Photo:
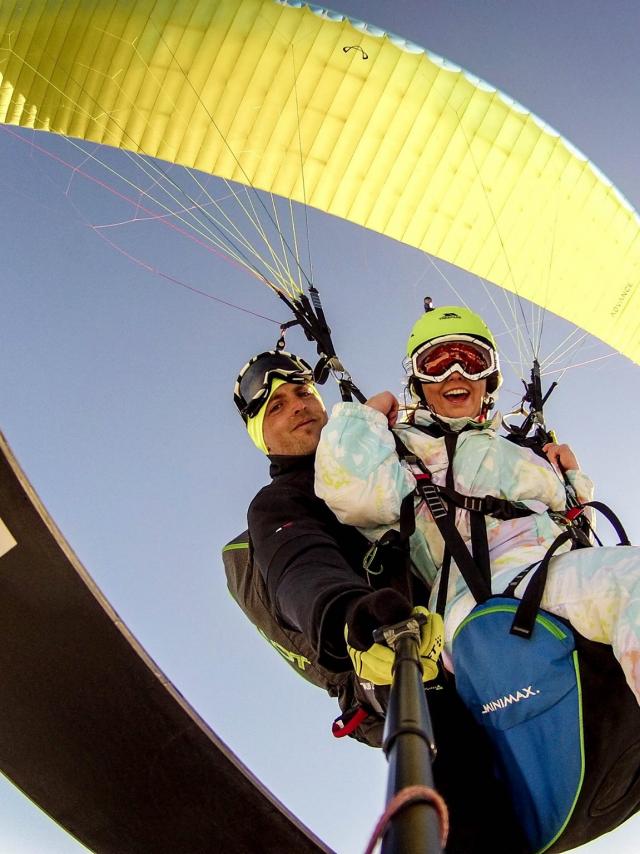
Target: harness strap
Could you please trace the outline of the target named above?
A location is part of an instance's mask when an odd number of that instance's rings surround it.
[[[516,598],[515,593],[516,589],[529,572],[539,565],[539,561],[535,561],[521,571],[516,575],[505,589],[501,595],[507,597]]]
[[[451,504],[447,507],[442,500],[439,488],[432,482],[431,475],[422,462],[412,454],[394,432],[396,448],[402,459],[421,468],[422,473],[416,476],[416,490],[429,509],[445,544],[445,552],[440,575],[440,583],[436,609],[442,616],[446,603],[451,559],[454,559],[466,583],[477,602],[481,603],[491,596],[491,586],[484,574],[476,564],[455,524],[455,505]],[[415,528],[415,510],[412,492],[402,501],[401,510],[400,528],[403,529],[403,517],[402,508],[405,507],[405,534],[407,524],[412,524],[412,533]],[[447,474],[448,483],[453,483],[452,460],[458,434],[445,434],[445,441],[450,462]],[[411,522],[406,518],[411,512]],[[486,539],[486,527],[484,533]],[[408,536],[406,540],[408,546]]]
[[[617,545],[630,546],[631,543],[625,530],[619,518],[609,506],[599,501],[590,501],[579,506],[584,507],[592,507],[604,515],[612,525],[620,541]]]
[[[465,495],[447,487],[438,487],[442,495],[457,506],[470,512],[493,516],[503,521],[524,517],[534,514],[531,509],[516,502],[489,495],[482,497]]]
[[[443,561],[440,574],[440,581],[436,606],[437,613],[444,617],[447,600],[452,556],[448,540],[441,531],[444,543]],[[445,489],[455,492],[455,484],[453,474],[453,460],[457,443],[458,435],[443,431],[444,440],[448,463],[445,479]],[[454,503],[448,502],[447,507],[446,525],[448,529],[457,530],[455,526],[455,519],[456,511]],[[434,484],[434,489],[439,489]]]
[[[389,576],[388,569],[392,568],[391,577],[379,578],[375,586],[391,586],[413,603],[414,595],[412,580],[414,576],[411,570],[410,537],[415,532],[415,513],[412,492],[401,501],[399,524],[399,530],[391,529],[373,543],[365,555],[362,565],[371,584],[371,576]],[[396,443],[396,449],[400,458],[405,459],[409,451],[392,432]]]
[[[435,522],[446,545],[445,560],[449,553],[449,560],[444,562],[441,571],[440,583],[436,610],[442,615],[446,604],[450,564],[451,557],[454,560],[476,602],[481,603],[491,596],[491,588],[480,569],[472,557],[461,535],[455,526],[455,521],[451,519],[439,496],[435,492],[435,500],[419,480],[417,488],[419,493],[431,511]],[[445,510],[444,514],[438,507],[438,503]]]
[[[582,546],[584,534],[580,528],[576,527],[576,521],[583,507],[590,506],[603,514],[613,526],[620,541],[618,545],[631,545],[625,530],[616,514],[607,505],[597,501],[591,501],[570,510],[566,515],[572,526],[560,534],[551,545],[530,580],[514,618],[510,633],[526,638],[531,636],[535,623],[536,616],[540,607],[545,588],[550,560],[561,546],[569,540],[573,541],[573,548]],[[512,581],[505,591],[504,595],[514,595],[516,586],[536,564],[532,564],[517,575]],[[587,541],[586,545],[591,546]]]
[[[491,589],[491,576],[488,540],[485,518],[481,512],[473,511],[470,515],[471,550],[474,560],[478,567],[487,586]]]
[[[575,534],[573,530],[565,530],[557,537],[547,551],[538,568],[532,576],[522,598],[513,620],[510,633],[527,639],[531,636],[546,584],[549,562],[557,550],[564,544],[570,540],[575,540]]]
[[[390,529],[379,539],[374,542],[364,556],[362,565],[368,581],[372,587],[377,588],[384,586],[392,587],[406,597],[410,602],[414,602],[414,595],[412,581],[410,546],[408,537],[404,540],[402,534],[394,529]],[[401,504],[401,527],[403,513]],[[408,512],[405,505],[404,516]],[[372,578],[376,578],[376,582],[372,583]],[[412,494],[409,498],[412,504]]]
[[[446,431],[443,426],[435,425],[430,426],[414,424],[413,428],[436,438],[444,438],[450,464],[447,471],[446,485],[435,487],[448,501],[465,510],[493,516],[503,521],[530,515],[534,512],[520,503],[489,495],[483,496],[471,496],[462,494],[455,489],[451,464],[457,440],[459,434]],[[428,471],[421,462],[412,454],[398,437],[394,431],[392,432],[399,457],[411,463],[419,466],[424,473]]]

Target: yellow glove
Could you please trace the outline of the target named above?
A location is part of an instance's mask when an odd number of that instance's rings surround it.
[[[350,646],[348,642],[348,626],[345,624],[345,638],[347,642],[347,651],[353,663],[355,672],[362,680],[370,682],[376,685],[390,685],[392,681],[392,673],[395,656],[393,651],[385,645],[374,643],[365,651],[358,650]]]
[[[444,640],[444,626],[442,617],[438,614],[430,612],[423,606],[417,606],[412,611],[413,615],[423,614],[427,621],[421,627],[421,641],[419,649],[419,654],[423,669],[422,681],[426,682],[436,678],[438,671],[438,661],[442,651]]]
[[[347,642],[347,651],[352,660],[356,674],[363,680],[371,682],[376,685],[391,685],[393,678],[393,667],[395,659],[395,653],[388,647],[378,643],[373,643],[367,650],[363,651],[356,649],[349,644],[348,626],[345,626],[345,638]],[[437,614],[431,613],[421,605],[412,609],[412,615],[421,614],[427,618],[427,622],[421,626],[421,640],[419,650],[419,654],[423,669],[423,681],[429,681],[435,678],[438,670],[437,663],[442,650],[444,631],[442,618]]]

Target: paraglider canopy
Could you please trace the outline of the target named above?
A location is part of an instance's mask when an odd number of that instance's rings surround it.
[[[293,199],[380,232],[460,266],[566,318],[640,362],[640,245],[638,217],[620,193],[574,148],[526,109],[451,63],[403,39],[313,6],[282,0],[225,0],[205,7],[174,0],[147,0],[133,4],[87,0],[71,2],[34,0],[0,9],[0,47],[4,56],[0,102],[0,121],[117,147],[188,166]],[[553,258],[540,251],[553,243]],[[278,271],[290,283],[292,270]]]
[[[190,698],[195,698],[202,684],[202,660],[210,649],[219,649],[218,640],[227,642],[231,632],[243,633],[242,623],[230,604],[227,612],[223,584],[212,595],[210,586],[218,584],[211,564],[216,542],[222,542],[244,514],[251,487],[264,479],[264,461],[242,453],[246,440],[237,415],[229,403],[229,413],[217,405],[217,400],[226,400],[239,366],[250,352],[272,346],[278,327],[270,327],[265,335],[263,322],[240,325],[245,320],[215,306],[214,311],[201,311],[202,300],[194,299],[196,309],[179,291],[175,300],[170,297],[164,304],[162,286],[149,299],[144,287],[136,288],[137,274],[110,256],[107,267],[99,250],[94,254],[86,291],[68,276],[62,263],[64,254],[69,262],[77,257],[69,248],[70,242],[60,238],[60,231],[49,231],[59,245],[51,248],[40,227],[46,216],[34,200],[30,203],[28,216],[21,215],[25,207],[18,193],[4,196],[12,204],[12,216],[5,222],[5,236],[10,246],[15,246],[12,270],[17,271],[16,282],[11,281],[12,297],[5,302],[7,322],[16,337],[8,335],[4,339],[3,362],[10,379],[20,380],[21,395],[12,395],[12,414],[5,414],[11,425],[10,436],[19,435],[22,452],[27,451],[37,484],[46,481],[48,493],[73,522],[74,543],[94,571],[108,584],[112,584],[117,595],[113,598],[123,611],[137,609],[134,604],[138,588],[145,603],[139,605],[142,624],[156,624],[157,634],[151,646],[162,659],[175,658],[185,674],[180,686]],[[407,326],[417,308],[417,302],[424,289],[421,285],[409,304],[402,304],[401,287],[409,287],[424,274],[425,262],[416,253],[395,254],[398,248],[387,244],[383,254],[372,255],[370,264],[366,264],[373,243],[366,242],[366,249],[355,246],[355,272],[352,258],[347,268],[328,263],[323,267],[319,264],[317,282],[322,288],[341,353],[352,366],[353,354],[344,351],[344,341],[362,349],[362,367],[358,366],[358,375],[368,386],[371,376],[380,377],[387,385],[396,382],[400,373],[397,362]],[[286,672],[279,683],[280,661],[270,664],[270,650],[263,651],[260,638],[254,640],[248,627],[238,643],[237,666],[243,672],[234,683],[232,673],[224,686],[243,695],[247,689],[246,673],[251,672],[250,702],[232,712],[238,720],[232,743],[251,767],[259,765],[258,733],[264,733],[270,750],[294,756],[293,745],[304,741],[307,746],[316,733],[324,745],[325,709],[318,710],[318,700],[312,696],[307,702],[304,685],[299,694]],[[332,54],[327,74],[335,75],[335,93],[342,86],[347,93],[354,83],[361,86],[371,77],[371,67],[382,77],[382,66],[372,64],[378,55],[375,51],[363,58],[361,49],[343,53],[342,46],[364,41],[395,48],[394,56],[408,61],[400,46],[403,40],[384,38],[379,33],[356,24]],[[336,765],[336,778],[347,779],[356,761],[361,772],[361,788],[367,795],[349,812],[347,821],[335,813],[334,805],[327,811],[325,820],[318,818],[318,829],[332,828],[334,847],[340,848],[352,832],[357,834],[360,823],[369,826],[372,816],[366,814],[370,789],[367,783],[376,773],[382,774],[374,759],[360,751],[343,761],[344,752],[327,760]],[[591,410],[597,394],[598,405],[608,412],[624,412],[623,423],[616,423],[616,441],[633,446],[633,435],[627,432],[626,417],[632,418],[632,399],[623,408],[612,394],[612,384],[604,376],[612,376],[629,389],[633,378],[629,366],[617,359],[620,370],[606,375],[596,374],[595,380],[577,380],[585,399],[589,393]],[[387,200],[394,192],[401,197],[420,169],[400,163],[402,122],[379,123],[380,137],[388,140],[384,156],[392,165],[394,179],[383,195]],[[29,88],[10,82],[9,66],[15,62],[19,29],[6,28],[12,34],[11,54],[2,53],[3,105],[8,97],[12,116],[32,117],[35,123],[38,112],[36,96],[28,94]],[[108,353],[119,369],[116,382],[124,414],[113,403],[115,396],[100,370],[103,335],[113,334],[105,307],[110,303],[119,307],[123,292],[127,293],[119,324],[114,324],[120,347],[118,353]],[[164,139],[177,140],[173,122],[183,112],[180,104],[192,107],[191,116],[195,123],[199,112],[198,99],[175,66],[167,89],[182,96],[172,100],[164,115]],[[353,113],[347,108],[340,114],[332,113],[336,143],[343,145],[341,129],[358,141],[375,100],[367,89],[368,108],[365,102]],[[567,181],[573,180],[584,197],[590,196],[586,181],[591,173],[590,163],[570,149],[567,156],[563,141],[551,132],[555,145],[566,157]],[[356,289],[367,324],[356,325],[340,316],[328,294],[340,294],[340,290]],[[415,39],[431,45],[446,55],[455,55],[453,38],[447,41],[451,29],[449,10],[447,23],[438,31],[438,19],[429,18],[429,31],[415,29]],[[583,412],[579,395],[570,393],[565,399],[563,418],[568,439],[579,434],[585,438],[588,427],[595,426],[585,415],[580,422],[578,414]],[[78,124],[87,110],[99,125],[109,115],[110,126],[116,133],[118,116],[104,106],[95,109],[87,96],[85,113],[76,105],[80,97],[78,87],[71,103],[61,99],[59,113],[76,114]],[[481,23],[468,9],[468,16],[455,26],[470,50],[457,50],[469,67],[483,67],[478,59],[470,59]],[[597,450],[590,443],[581,454],[583,465],[593,471],[595,465],[601,468],[601,481],[608,466],[614,466],[611,443],[599,441]],[[365,137],[352,166],[364,182],[383,154],[377,155],[370,138]],[[427,208],[450,210],[433,188],[417,210],[413,229],[427,231]],[[612,90],[604,105],[597,101],[597,92],[588,98],[599,125],[617,129],[616,134],[625,135],[614,115],[607,118],[606,106],[616,93]],[[327,237],[326,261],[331,261],[348,241],[354,241],[354,231],[341,227]],[[627,322],[639,313],[625,308],[631,296],[622,294],[627,282],[618,288],[618,273],[594,277],[600,289],[603,282],[612,283],[612,289],[623,296],[616,317],[624,310]],[[271,138],[267,128],[261,135],[257,128],[249,144],[237,155],[265,161],[264,139]],[[141,109],[149,110],[156,102],[160,84],[150,94],[141,87],[131,124],[145,124]],[[138,61],[135,51],[124,58],[119,59],[111,77],[111,87],[116,90],[126,67],[136,67],[144,78],[144,65]],[[51,252],[41,287],[34,285],[27,260]],[[269,689],[269,709],[274,718],[263,728],[264,720],[256,720],[255,693]],[[453,90],[462,87],[469,76],[442,60],[435,77],[457,80]],[[212,689],[213,699],[201,695],[196,705],[210,720],[230,711],[221,709]],[[378,338],[364,346],[365,334],[372,326],[371,318],[384,318],[389,347]],[[284,719],[293,701],[297,707],[285,747],[279,729],[272,721]],[[304,772],[294,757],[292,764],[296,765],[296,784],[294,794],[282,796],[290,806],[305,800],[299,782]],[[260,71],[254,75],[245,67],[239,74],[263,93],[272,91]],[[83,70],[74,80],[99,77],[93,54],[82,65]],[[76,409],[71,388],[99,389],[88,401],[85,393],[82,409]],[[303,144],[310,143],[307,128],[320,130],[320,117],[313,123],[313,111],[305,108]],[[565,186],[557,198],[557,220],[564,220],[564,212],[572,210]],[[354,65],[355,80],[338,78],[341,60],[358,61],[359,67]],[[556,298],[562,293],[555,259],[552,264],[550,289]],[[100,22],[104,42],[101,52],[107,49],[111,21],[116,19],[116,12]],[[220,385],[211,389],[211,363],[223,352],[226,360],[217,362]],[[516,114],[510,137],[519,138],[516,127],[520,127],[525,138],[527,110],[521,112],[522,125]],[[636,482],[632,474],[635,459],[631,454],[624,478],[620,478],[617,487],[621,491],[626,481]],[[88,358],[85,337],[78,332],[83,327],[92,328],[95,345]],[[58,328],[64,349],[42,317],[55,318],[61,313]],[[131,26],[119,46],[122,58],[126,49],[138,36]],[[215,72],[200,71],[201,78],[220,94]],[[40,132],[22,136],[34,143],[32,162],[37,166],[37,149],[34,147],[43,141]],[[404,7],[394,29],[413,35],[414,31],[406,23]],[[19,224],[28,221],[30,230],[28,246],[15,237],[20,234]],[[79,249],[93,242],[82,229],[73,233]],[[504,152],[486,152],[504,163],[504,175],[513,174]],[[539,216],[534,224],[532,243],[539,245],[543,221]],[[622,205],[619,213],[613,213],[609,220],[632,223],[633,217],[626,218],[626,208]],[[403,77],[393,76],[393,83],[406,92],[409,103],[414,103]],[[245,16],[243,25],[246,30],[266,21],[264,14],[250,20]],[[178,561],[184,565],[177,594],[172,586]],[[526,43],[537,44],[531,51],[543,57],[545,45],[536,42],[534,31]],[[582,67],[570,79],[588,80],[592,66]],[[313,42],[315,30],[286,27]],[[507,73],[505,88],[514,92],[518,85],[515,68],[513,78]],[[229,85],[229,66],[221,67],[222,57],[216,57],[225,85]],[[307,10],[297,10],[315,26],[322,20]],[[579,112],[580,106],[567,100],[564,106],[567,115]],[[215,348],[204,346],[213,326],[217,336]],[[600,258],[619,263],[618,251],[604,252]],[[537,56],[529,78],[539,78],[536,69],[546,61]],[[299,152],[297,131],[288,137],[293,152]],[[495,43],[482,44],[482,52],[501,53]],[[301,180],[299,166],[290,172],[291,186]],[[593,318],[606,319],[610,313],[605,308],[591,312]],[[456,170],[444,165],[438,181],[443,184],[448,174]],[[100,553],[100,561],[87,554],[87,542]],[[447,291],[445,297],[437,293],[437,303],[456,301]],[[281,66],[287,73],[292,68],[291,51]],[[567,14],[573,14],[572,31],[582,11],[575,7]],[[618,197],[605,180],[615,212]],[[240,326],[246,339],[239,345],[233,345]],[[586,137],[579,130],[573,131],[573,138],[581,145]],[[0,18],[6,22],[6,15],[14,13],[5,5],[0,8]],[[54,39],[47,41],[47,50],[50,57],[58,42]],[[497,31],[504,14],[503,4],[494,21]],[[340,180],[328,185],[328,196],[340,188]],[[610,491],[617,484],[608,484],[607,495],[614,503],[621,503]],[[94,314],[84,313],[86,306],[77,304],[93,301]],[[371,183],[361,191],[374,197],[377,191]],[[146,390],[133,383],[136,375],[146,381]],[[101,442],[96,442],[96,426],[104,425]],[[149,4],[129,4],[132,15],[135,6],[149,12]],[[159,372],[162,382],[148,382],[147,377]],[[619,117],[628,121],[632,111],[620,109]],[[335,290],[328,291],[323,281],[336,280]],[[459,148],[465,148],[462,131],[455,137]],[[52,66],[40,77],[43,91]],[[555,253],[545,242],[547,263]],[[414,139],[407,145],[413,152],[421,150]],[[441,243],[449,232],[440,221]],[[251,728],[252,738],[244,738],[241,727]],[[253,117],[262,122],[261,113],[254,103]],[[511,212],[506,211],[500,226],[508,225]],[[290,348],[306,355],[295,339]],[[156,39],[158,59],[166,53]],[[421,122],[422,139],[425,140],[428,123]],[[622,52],[625,40],[612,38]],[[105,150],[91,144],[90,149],[95,155]],[[234,335],[225,335],[227,325],[234,325]],[[235,451],[227,468],[227,448]],[[484,66],[488,79],[493,73],[490,63]],[[553,234],[553,215],[545,221]],[[271,761],[266,763],[269,773],[277,773]],[[171,630],[171,620],[186,620]],[[30,359],[25,358],[25,342],[29,342]],[[162,471],[172,476],[167,484],[161,476]],[[547,85],[548,92],[558,88],[551,80]],[[558,164],[553,167],[556,176],[564,171]],[[318,813],[322,817],[320,794],[317,795]],[[529,48],[523,43],[520,54],[525,57]],[[283,29],[272,39],[277,43],[282,38]],[[41,366],[37,372],[32,369],[31,360]],[[394,301],[393,317],[389,309],[389,299]],[[104,315],[98,324],[95,317],[100,310]],[[464,296],[479,308],[465,289]],[[474,196],[477,198],[484,194],[479,186]],[[165,496],[171,496],[170,506],[165,507]],[[73,50],[66,52],[67,61],[74,55]],[[554,44],[547,30],[547,45]],[[131,412],[139,413],[131,425]],[[112,531],[118,531],[118,542],[112,537]],[[123,489],[123,484],[135,484],[131,489]],[[597,42],[590,50],[598,55]],[[488,100],[501,101],[496,93]],[[224,295],[235,298],[231,288]],[[283,317],[278,312],[274,315],[279,323]],[[161,436],[162,448],[153,437]],[[109,536],[105,537],[105,524],[109,525]],[[180,306],[187,304],[182,319]],[[197,673],[191,672],[192,663],[197,665]],[[248,62],[251,51],[241,57]],[[279,13],[292,11],[279,6]],[[217,459],[212,463],[212,445]],[[339,15],[335,26],[343,26]],[[618,140],[611,138],[611,150]],[[540,150],[540,161],[544,163],[544,153]],[[177,29],[175,43],[181,42]],[[616,449],[615,458],[619,460],[620,449]],[[187,498],[195,493],[197,502]],[[20,108],[20,98],[28,106]],[[634,245],[631,240],[626,258]],[[382,374],[382,368],[388,366],[388,373]],[[47,189],[47,181],[43,181],[43,192]],[[519,33],[514,31],[514,46]],[[113,436],[105,439],[107,429]],[[547,137],[542,133],[540,146]],[[137,348],[148,347],[144,354]],[[597,73],[605,81],[606,73]],[[142,148],[151,153],[154,147]],[[418,15],[424,17],[422,5]],[[601,298],[609,300],[607,291]],[[181,90],[176,79],[183,81]],[[34,413],[42,413],[42,417],[34,417]],[[573,301],[580,304],[582,296]],[[141,553],[135,551],[139,542]],[[108,10],[108,4],[98,4]],[[620,82],[621,91],[625,81]]]

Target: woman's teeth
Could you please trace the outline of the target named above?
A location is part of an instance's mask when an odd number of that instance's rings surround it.
[[[465,389],[453,389],[446,392],[444,396],[448,398],[451,397],[459,397],[457,398],[465,397],[469,395],[469,391]]]

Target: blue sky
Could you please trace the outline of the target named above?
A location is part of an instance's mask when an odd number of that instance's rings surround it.
[[[267,463],[248,441],[231,403],[232,382],[250,354],[274,345],[278,325],[202,297],[138,267],[86,225],[115,221],[121,212],[111,199],[80,183],[23,143],[0,131],[0,244],[4,261],[0,287],[0,363],[1,427],[31,480],[77,554],[142,644],[211,726],[283,802],[341,854],[360,851],[385,801],[386,763],[380,753],[329,735],[335,703],[293,675],[246,621],[227,594],[219,554],[222,544],[243,529],[247,503],[267,478]],[[341,11],[406,36],[477,74],[530,108],[577,146],[640,208],[637,141],[640,136],[640,62],[637,51],[640,9],[635,0],[571,0],[553,1],[335,0]],[[365,392],[400,388],[402,347],[426,292],[442,303],[456,299],[421,253],[312,212],[308,221],[315,275],[341,356]],[[549,405],[549,419],[597,482],[599,497],[618,509],[635,541],[640,538],[636,499],[640,468],[636,445],[638,369],[620,356],[566,374]],[[188,285],[277,320],[286,319],[278,302],[263,287],[225,261],[169,241],[149,227],[131,226],[127,246]],[[0,779],[0,849],[4,852],[75,852],[82,848]],[[639,820],[589,847],[592,852],[634,852]],[[476,285],[446,272],[477,310],[488,311],[488,299]],[[565,330],[550,321],[543,350],[551,351]],[[295,330],[287,338],[291,349],[312,358],[308,345]],[[514,401],[518,382],[512,375],[505,385],[504,400]],[[335,390],[326,386],[328,402],[336,399]]]

